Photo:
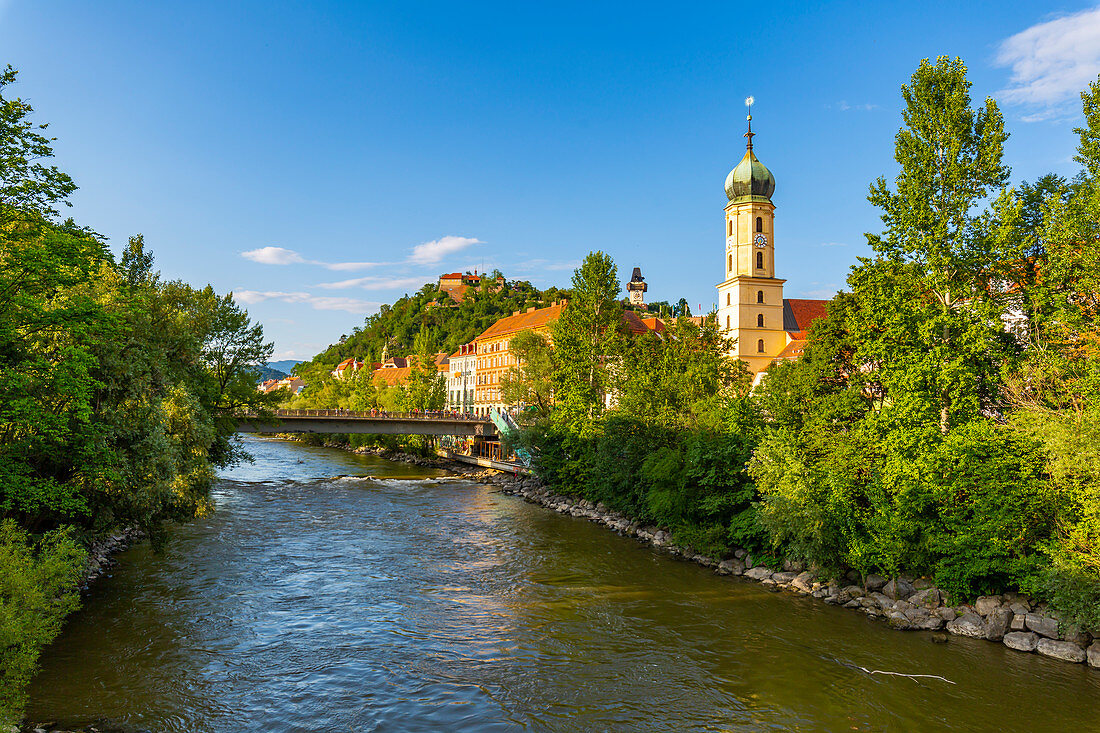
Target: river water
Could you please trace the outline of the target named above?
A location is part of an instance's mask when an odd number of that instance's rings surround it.
[[[875,730],[1040,731],[1100,730],[1100,671],[1013,652],[998,644],[952,637],[950,644],[931,644],[929,634],[895,632],[861,615],[680,562],[586,520],[566,517],[480,485],[376,458],[258,438],[247,439],[257,462],[226,471],[216,487],[217,513],[176,530],[162,556],[141,545],[122,554],[112,576],[103,578],[46,656],[31,690],[30,718],[74,725],[104,720],[126,731],[409,731],[626,730],[649,731]],[[870,674],[859,669],[938,675],[952,682]]]

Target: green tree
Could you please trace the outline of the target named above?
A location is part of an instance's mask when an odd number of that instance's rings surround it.
[[[602,413],[609,387],[609,365],[619,359],[623,350],[625,329],[622,319],[622,306],[618,299],[620,289],[616,266],[609,256],[598,250],[589,254],[572,276],[572,298],[551,329],[554,348],[554,392],[558,407],[556,414],[565,424],[577,427],[590,423]]]
[[[512,338],[508,345],[508,350],[517,363],[503,374],[500,381],[501,399],[508,404],[523,404],[536,406],[542,413],[546,413],[551,405],[553,369],[553,359],[550,343],[543,334],[533,331],[524,331]]]
[[[1085,125],[1075,130],[1080,139],[1075,159],[1083,168],[1070,189],[1051,192],[1045,203],[1039,237],[1044,245],[1038,268],[1047,308],[1034,331],[1034,341],[1020,370],[1009,380],[1009,391],[1017,411],[1013,417],[1014,426],[1045,447],[1045,468],[1057,492],[1058,534],[1047,548],[1053,564],[1046,586],[1064,618],[1100,630],[1100,407],[1100,154],[1100,77],[1081,94]]]
[[[992,298],[993,282],[1021,253],[1020,243],[1013,238],[1020,209],[1008,194],[1002,193],[989,210],[980,203],[1006,183],[1010,171],[1002,162],[1005,134],[1002,114],[991,97],[977,110],[972,108],[965,66],[960,59],[938,58],[935,64],[923,59],[908,85],[902,86],[904,125],[895,138],[895,158],[901,168],[892,191],[882,177],[871,186],[869,200],[883,211],[884,234],[867,236],[880,261],[864,261],[849,280],[857,297],[867,296],[866,327],[867,360],[903,374],[907,393],[938,408],[941,433],[975,415],[976,400],[992,398],[992,359],[980,356],[996,334],[980,332],[982,323],[995,330],[1003,306]],[[897,365],[907,356],[925,356],[904,370]],[[912,335],[895,344],[893,337],[905,329]],[[891,330],[887,338],[877,338],[885,330]],[[881,322],[896,313],[890,325]],[[897,401],[902,390],[890,396]]]

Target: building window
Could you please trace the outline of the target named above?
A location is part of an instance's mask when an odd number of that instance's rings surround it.
[[[757,296],[757,303],[764,303],[764,295],[763,291],[758,291]]]
[[[731,294],[729,293],[727,293],[727,306],[731,305]]]
[[[758,353],[765,353],[765,343],[763,339],[759,339],[758,342]]]
[[[757,326],[762,328],[763,326],[764,328],[764,315],[762,314],[758,314],[757,319]]]
[[[732,272],[732,255],[731,253],[728,257],[728,272]]]
[[[763,252],[758,251],[756,254],[756,267],[759,269],[763,269],[764,265],[764,261]]]
[[[727,235],[728,236],[732,236],[733,232],[733,220],[729,219],[727,223],[728,225],[727,230],[728,228]]]
[[[731,318],[728,314],[726,317],[726,330],[730,329],[731,325]]]
[[[756,232],[763,232],[763,226],[762,217],[756,217]]]

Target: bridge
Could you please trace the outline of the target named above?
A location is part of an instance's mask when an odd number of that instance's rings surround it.
[[[280,409],[269,416],[256,413],[238,414],[238,432],[247,433],[393,434],[402,435],[457,436],[494,437],[498,435],[497,428],[490,419],[466,414],[458,415],[443,412],[425,413],[370,411],[353,411],[337,409],[291,410]]]

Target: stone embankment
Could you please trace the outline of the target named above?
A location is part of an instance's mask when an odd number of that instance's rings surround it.
[[[924,630],[997,642],[1017,651],[1033,652],[1056,659],[1100,668],[1100,640],[1094,641],[1090,633],[1060,624],[1055,612],[1021,594],[1011,593],[980,597],[972,604],[951,605],[949,597],[926,578],[868,576],[864,578],[853,572],[841,579],[823,577],[797,563],[785,562],[782,569],[767,568],[745,550],[736,550],[730,558],[718,560],[675,545],[668,530],[644,525],[598,503],[557,494],[544,487],[536,477],[515,477],[489,470],[470,472],[459,469],[468,478],[498,486],[501,490],[565,514],[598,522],[621,534],[641,540],[674,555],[713,569],[720,575],[739,576],[757,581],[769,589],[805,595],[883,620],[896,630]]]
[[[129,548],[133,544],[144,537],[144,533],[136,528],[130,528],[97,538],[92,542],[89,548],[84,570],[79,585],[81,591],[87,591],[93,582],[103,575],[118,562],[113,556]]]

